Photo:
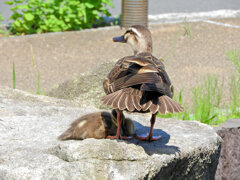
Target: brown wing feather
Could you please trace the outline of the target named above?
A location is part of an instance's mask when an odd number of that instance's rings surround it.
[[[139,111],[141,110],[140,101],[140,97],[138,96],[132,96],[132,99],[134,107]]]
[[[142,105],[142,109],[143,111],[147,111],[152,104],[152,101],[150,99],[148,102]]]
[[[130,111],[131,112],[135,110],[135,109],[132,98],[135,96],[133,95],[129,95],[127,100],[126,101],[126,106],[129,112]]]
[[[126,58],[123,63],[129,63],[127,64],[133,63],[137,64],[141,66],[146,66],[153,63],[151,62],[153,61],[148,60],[148,59],[137,56],[129,56],[129,58]]]
[[[163,96],[159,97],[159,99],[158,103],[159,107],[158,111],[162,114],[166,114],[166,107],[165,102],[162,97]]]
[[[118,109],[122,110],[126,109],[125,100],[126,102],[126,96],[128,96],[128,94],[125,94],[123,91],[122,94],[118,101]]]
[[[149,109],[152,114],[154,114],[158,112],[159,106],[160,105],[152,103]]]
[[[166,104],[166,108],[167,112],[172,114],[173,112],[174,114],[174,109],[172,105],[170,100],[168,99],[171,99],[166,97],[168,96],[164,96],[163,98]]]
[[[116,91],[120,89],[136,85],[144,83],[156,83],[162,80],[161,79],[156,73],[145,73],[143,74],[131,74],[117,79],[112,83],[114,90],[115,91]]]
[[[183,110],[183,109],[180,104],[179,104],[168,97],[169,101],[170,104],[171,102],[174,112],[179,113],[177,112],[182,112]]]
[[[182,112],[184,109],[180,104],[176,102],[172,99],[170,97],[166,96],[167,97],[169,102],[171,103],[173,107],[175,112]],[[175,111],[175,109],[176,109],[176,110]]]
[[[145,66],[139,69],[137,73],[140,73],[138,74],[143,73],[156,73],[160,72],[156,69],[158,68],[156,68],[152,65],[147,65],[149,66]]]
[[[175,105],[178,109],[179,110],[175,112],[183,112],[184,110],[184,108],[179,104],[175,102],[176,104]]]
[[[102,98],[103,104],[105,104],[111,106],[112,106],[112,104],[116,97],[116,96],[120,95],[118,94],[122,92],[120,91],[118,91],[107,95]]]
[[[178,112],[176,113],[181,112],[184,110],[182,106],[178,103],[173,100],[169,97],[165,95],[160,97],[159,98],[159,102],[160,106],[159,111],[160,113],[165,114],[167,110],[169,113]],[[163,109],[161,112],[160,109],[161,107],[162,109],[161,104],[163,105],[164,103],[165,107],[165,113],[163,113]]]
[[[111,94],[110,94],[106,96],[104,96],[102,100],[103,100],[103,104],[110,105],[111,105],[115,97],[114,93],[113,93]]]
[[[114,98],[113,102],[111,106],[115,109],[119,108],[118,107],[118,103],[119,99],[120,98],[122,94],[122,90],[119,90],[118,93]]]

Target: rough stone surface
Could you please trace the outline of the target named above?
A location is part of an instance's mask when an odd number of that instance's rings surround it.
[[[103,140],[89,139],[81,141],[72,140],[70,141],[58,141],[57,137],[67,128],[70,123],[78,117],[91,112],[98,111],[95,107],[83,108],[78,108],[70,102],[42,96],[35,96],[23,92],[0,87],[0,179],[90,179],[193,179],[213,179],[215,174],[216,169],[220,152],[221,139],[211,127],[197,122],[184,121],[169,119],[157,119],[155,127],[154,133],[162,136],[161,140],[152,143],[144,142],[135,139],[128,141],[101,139]],[[135,122],[137,134],[146,133],[149,131],[150,117],[136,114],[129,114],[125,113],[127,117],[131,117]]]
[[[219,159],[219,163],[217,169],[215,180],[225,180],[229,179],[234,180],[239,180],[240,178],[240,119],[230,119],[232,120],[228,120],[223,124],[220,127],[216,128],[216,130],[218,134],[223,140],[221,151],[221,155]]]

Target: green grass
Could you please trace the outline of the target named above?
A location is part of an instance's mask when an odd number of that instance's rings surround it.
[[[15,63],[13,61],[13,89],[16,89],[16,78],[15,67]]]
[[[40,72],[39,72],[37,67],[35,63],[34,55],[33,50],[31,45],[30,48],[32,60],[32,65],[36,72],[37,79],[36,82],[36,94],[40,95],[41,94],[40,81],[41,79]],[[15,64],[13,61],[13,66],[12,70],[13,74],[13,89],[16,89],[16,75],[15,68]]]
[[[186,21],[186,20],[185,18],[183,22],[182,22],[184,30],[184,36],[188,36],[188,37],[192,38],[192,35],[191,30],[189,25]]]
[[[167,67],[168,60],[169,61],[171,59],[173,52],[173,51],[175,48],[177,40],[179,36],[179,32],[177,32],[174,37],[173,41],[171,45],[171,47],[168,54],[168,58],[167,56],[165,63]]]
[[[172,118],[184,120],[196,120],[209,125],[215,126],[219,125],[224,122],[228,119],[240,118],[240,55],[239,51],[234,50],[230,51],[227,51],[226,54],[228,58],[234,65],[238,73],[232,75],[232,78],[229,84],[229,89],[230,95],[229,102],[221,106],[223,94],[224,87],[222,86],[225,84],[219,82],[218,78],[214,76],[207,76],[205,80],[201,83],[195,86],[192,91],[193,101],[193,107],[194,108],[190,109],[183,105],[182,96],[182,90],[174,94],[176,95],[172,98],[184,106],[185,109],[183,113],[179,113],[162,115],[158,115],[159,117],[166,118]]]
[[[35,70],[37,78],[36,83],[36,94],[40,95],[41,94],[40,81],[41,78],[40,73],[35,62],[34,54],[33,49],[31,44],[30,48],[31,54],[32,59],[31,57],[32,61],[32,65]]]
[[[172,41],[168,55],[165,61],[165,65],[166,67],[169,60],[170,60],[173,54],[173,50],[174,50],[177,43],[177,41],[180,35],[181,35],[181,31],[177,31],[175,35],[173,40]],[[184,19],[183,23],[182,21],[184,31],[183,36],[186,36],[192,38],[192,35],[191,30],[189,25],[186,21],[186,19]]]
[[[0,22],[4,20],[4,19],[1,13],[0,14]]]
[[[231,81],[230,84],[230,97],[231,101],[229,107],[229,115],[230,113],[232,117],[230,118],[240,118],[240,52],[235,50],[231,50],[233,51],[228,51],[226,52],[227,56],[229,59],[234,65],[237,71],[237,75],[232,75]]]
[[[223,89],[223,82],[220,86],[219,83],[218,78],[213,76],[207,76],[207,77],[202,84],[198,85],[194,88],[193,89],[194,113],[194,119],[206,124],[218,124],[217,119],[218,114],[216,110],[220,107],[220,103],[222,99]]]
[[[176,94],[173,99],[181,104],[184,108],[184,112],[180,113],[176,113],[172,114],[168,113],[165,115],[158,115],[159,117],[166,118],[171,118],[185,120],[196,120],[203,123],[211,125],[218,125],[224,121],[226,120],[222,118],[223,117],[219,118],[217,117],[221,115],[221,111],[219,111],[220,105],[221,99],[222,101],[223,87],[223,83],[219,84],[218,78],[213,76],[207,76],[207,78],[201,83],[195,86],[192,91],[193,99],[193,107],[190,109],[183,105],[182,98],[183,100],[182,94],[182,90],[177,93]]]
[[[240,52],[236,50],[228,50],[226,53],[228,58],[235,66],[235,67],[239,74],[240,76]]]
[[[41,94],[40,83],[40,73],[38,71],[37,78],[37,85],[36,94],[40,95]]]

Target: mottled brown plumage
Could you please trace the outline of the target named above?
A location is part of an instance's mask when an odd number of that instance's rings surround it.
[[[116,134],[117,126],[116,117],[117,119],[117,114],[115,110],[113,110],[111,114],[107,112],[98,112],[85,115],[81,117],[74,121],[66,131],[57,138],[60,140],[64,140],[75,139],[80,140],[88,138],[91,138],[102,139],[112,135]],[[135,127],[133,121],[130,119],[126,118],[123,116],[122,130],[121,134],[127,136],[132,136],[134,133]]]
[[[165,69],[164,64],[151,54],[152,52],[152,42],[150,30],[142,26],[137,25],[129,28],[123,36],[113,38],[113,41],[126,43],[130,44],[134,52],[134,56],[127,56],[117,61],[115,65],[109,73],[103,83],[104,90],[106,95],[103,99],[103,103],[117,110],[121,114],[124,109],[130,112],[139,112],[143,113],[150,112],[154,115],[151,120],[152,125],[150,134],[147,140],[155,140],[152,137],[152,130],[155,120],[156,115],[159,111],[161,114],[183,112],[183,107],[172,99],[173,95],[173,87],[169,77]],[[115,138],[121,138],[118,133]]]

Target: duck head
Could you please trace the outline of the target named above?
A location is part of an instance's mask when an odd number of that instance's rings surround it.
[[[134,54],[137,54],[143,52],[147,52],[152,53],[152,40],[151,33],[146,27],[139,25],[134,25],[127,29],[125,33],[121,36],[115,37],[111,40],[113,40],[113,42],[117,42],[128,43],[132,48],[134,52]]]

